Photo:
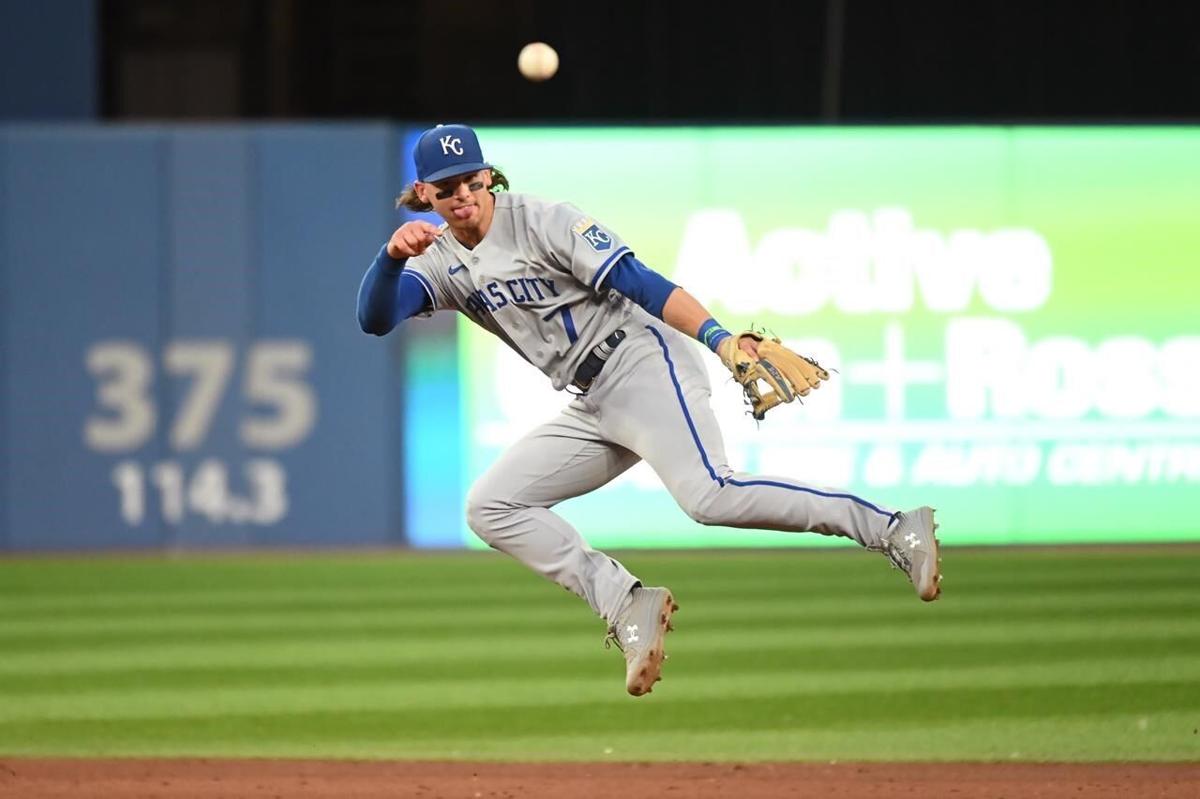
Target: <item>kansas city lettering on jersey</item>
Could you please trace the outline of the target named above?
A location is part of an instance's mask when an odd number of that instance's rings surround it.
[[[477,316],[483,316],[494,312],[510,304],[517,305],[524,305],[545,300],[549,297],[559,297],[559,292],[555,285],[555,281],[547,278],[534,277],[493,281],[469,294],[464,302],[466,309]]]

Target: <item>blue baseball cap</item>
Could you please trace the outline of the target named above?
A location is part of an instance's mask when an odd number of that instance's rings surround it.
[[[458,124],[436,126],[423,132],[414,148],[413,155],[418,180],[422,182],[432,182],[459,175],[492,168],[483,158],[477,135],[470,126]]]

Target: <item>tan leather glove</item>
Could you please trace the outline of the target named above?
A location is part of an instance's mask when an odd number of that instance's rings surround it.
[[[767,412],[777,404],[790,402],[798,396],[807,396],[812,389],[819,388],[821,382],[829,379],[829,373],[814,360],[798,354],[785,347],[778,338],[768,338],[752,330],[728,336],[718,347],[718,355],[743,389],[755,419],[762,420]],[[743,338],[752,338],[757,344],[757,360],[739,346]],[[760,379],[768,388],[765,393],[759,385]]]

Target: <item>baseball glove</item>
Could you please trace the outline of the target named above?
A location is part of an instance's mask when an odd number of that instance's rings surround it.
[[[806,396],[812,389],[819,388],[821,382],[829,379],[829,373],[814,360],[798,354],[785,347],[778,338],[768,338],[752,330],[730,336],[719,345],[719,357],[742,387],[754,418],[761,421],[768,410],[781,403],[791,402],[798,396]],[[739,344],[746,337],[757,342],[757,360],[742,349]],[[760,379],[768,388],[764,394],[759,385]]]

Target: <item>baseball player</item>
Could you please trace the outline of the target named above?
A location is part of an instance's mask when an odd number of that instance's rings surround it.
[[[939,557],[932,508],[900,512],[846,492],[811,486],[781,476],[756,476],[735,471],[727,461],[720,430],[709,405],[710,385],[695,338],[719,357],[741,384],[758,419],[774,405],[807,394],[830,376],[819,365],[756,333],[728,333],[688,292],[647,267],[616,233],[574,206],[509,192],[506,176],[485,161],[476,133],[466,125],[443,125],[424,131],[413,150],[417,178],[397,202],[412,211],[435,211],[445,224],[409,221],[394,232],[363,277],[358,296],[358,318],[363,331],[382,337],[407,318],[455,309],[497,337],[549,377],[554,387],[575,394],[561,413],[513,444],[470,489],[466,509],[468,524],[484,541],[584,599],[609,625],[609,637],[625,654],[627,692],[646,695],[661,677],[664,638],[678,605],[668,588],[645,586],[618,561],[590,547],[573,527],[551,510],[558,502],[595,490],[643,459],[652,467],[684,512],[702,524],[843,536],[885,555],[909,577],[921,599],[932,602],[940,593]]]

